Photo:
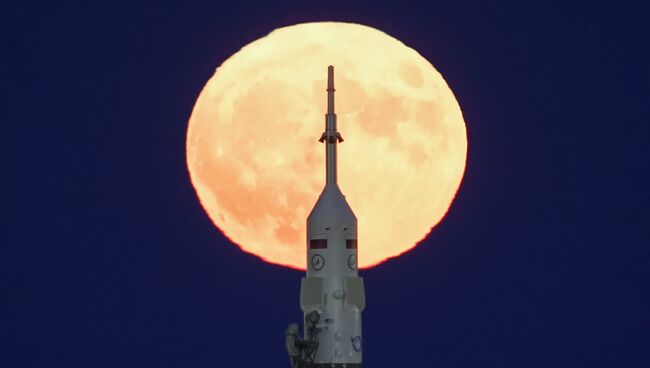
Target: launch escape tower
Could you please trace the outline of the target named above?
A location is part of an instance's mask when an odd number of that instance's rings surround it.
[[[298,324],[290,324],[286,332],[286,341],[287,349],[293,368],[362,368],[362,356],[361,313],[365,306],[365,295],[363,279],[358,276],[357,223],[356,217],[337,184],[337,144],[344,141],[337,129],[337,118],[334,112],[334,67],[328,66],[327,99],[326,129],[318,140],[326,145],[326,184],[307,220],[307,272],[301,281],[300,302],[304,317],[304,336],[300,338]]]

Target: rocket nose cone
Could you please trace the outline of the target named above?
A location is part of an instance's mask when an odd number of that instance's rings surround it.
[[[347,222],[352,221],[356,221],[356,217],[338,186],[334,185],[326,185],[326,186],[308,217],[308,222],[316,221],[334,221],[334,220]]]

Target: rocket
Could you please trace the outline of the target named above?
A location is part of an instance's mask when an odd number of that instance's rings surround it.
[[[362,368],[362,348],[361,313],[365,307],[365,295],[363,278],[358,277],[357,219],[337,184],[337,144],[344,141],[337,129],[337,117],[334,111],[334,67],[329,65],[327,88],[327,113],[325,117],[325,130],[318,141],[325,144],[326,168],[326,184],[307,219],[307,268],[306,275],[301,279],[300,305],[304,315],[304,324],[303,337],[300,337],[297,324],[290,324],[285,335],[287,349],[293,368]]]

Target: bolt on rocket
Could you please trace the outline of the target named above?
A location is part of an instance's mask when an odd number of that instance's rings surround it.
[[[327,88],[327,113],[325,117],[325,130],[318,141],[325,144],[326,162],[326,184],[307,220],[307,267],[306,276],[301,279],[300,303],[304,316],[304,326],[303,337],[300,337],[297,324],[290,324],[286,332],[286,345],[293,368],[323,368],[327,367],[354,368],[362,368],[362,348],[361,313],[365,307],[365,295],[363,279],[358,276],[357,219],[337,184],[337,144],[344,141],[337,129],[337,117],[334,111],[334,67],[329,65]]]

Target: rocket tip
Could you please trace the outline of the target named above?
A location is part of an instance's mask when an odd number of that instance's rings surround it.
[[[334,67],[331,65],[329,65],[328,68],[328,91],[330,90],[334,90]]]

